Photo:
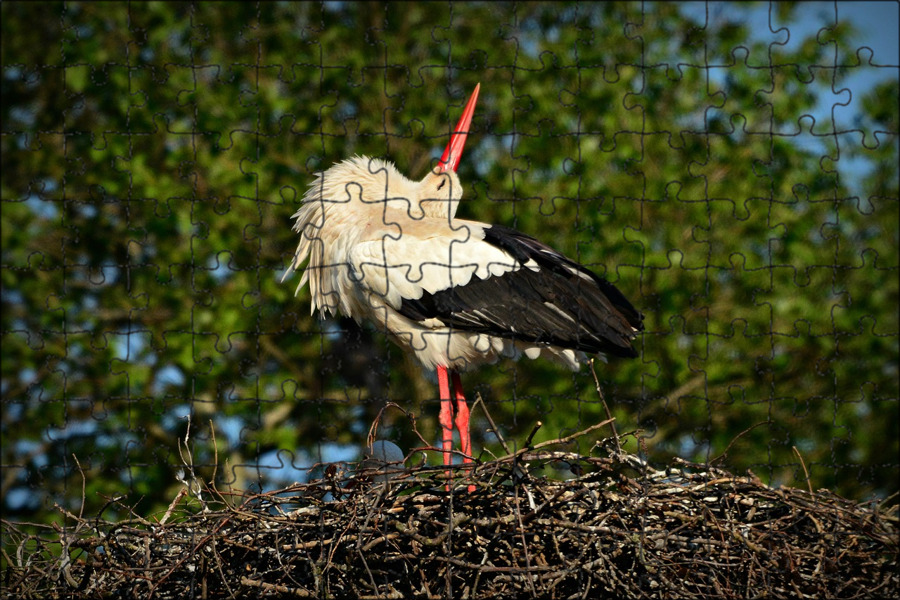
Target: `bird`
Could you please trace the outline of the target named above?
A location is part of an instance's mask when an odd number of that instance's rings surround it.
[[[477,365],[507,358],[547,356],[575,370],[592,355],[632,358],[639,356],[632,342],[643,329],[643,316],[613,284],[531,236],[508,227],[455,218],[464,191],[456,171],[467,137],[481,84],[474,89],[439,161],[419,182],[408,179],[387,159],[356,155],[317,173],[294,216],[293,229],[301,238],[283,279],[294,271],[304,270],[296,291],[309,284],[312,315],[317,309],[322,317],[340,313],[359,322],[369,320],[416,359],[424,369],[436,372],[440,393],[443,462],[452,463],[452,430],[457,426],[463,463],[473,462],[468,409],[459,374]]]

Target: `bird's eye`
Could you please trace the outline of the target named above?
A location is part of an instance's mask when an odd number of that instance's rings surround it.
[[[444,186],[446,184],[447,180],[446,178],[442,178],[438,186],[437,187],[438,190],[441,190]]]

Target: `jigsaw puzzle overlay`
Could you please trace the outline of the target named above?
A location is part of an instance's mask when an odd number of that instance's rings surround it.
[[[637,431],[631,448],[658,462],[674,456],[755,472],[766,482],[804,487],[809,483],[857,499],[897,492],[898,420],[898,59],[876,54],[864,32],[854,31],[849,5],[497,4],[61,4],[3,3],[2,150],[3,510],[8,519],[44,522],[55,517],[53,506],[112,517],[115,497],[142,514],[159,514],[192,476],[238,491],[273,489],[322,471],[320,463],[358,459],[371,425],[407,453],[423,442],[440,447],[437,379],[372,323],[358,324],[342,310],[323,320],[311,314],[311,291],[295,274],[282,281],[300,239],[291,219],[318,173],[356,155],[390,161],[406,177],[417,182],[436,166],[471,91],[480,83],[480,96],[457,172],[461,195],[456,218],[513,228],[546,244],[614,285],[644,317],[633,360],[614,358],[593,367],[618,432]],[[573,371],[543,358],[483,365],[464,374],[469,404],[479,397],[506,439],[521,445],[540,421],[536,442],[581,430],[607,417],[590,367]],[[482,408],[472,411],[472,454],[498,450]],[[385,242],[413,234],[385,218]]]

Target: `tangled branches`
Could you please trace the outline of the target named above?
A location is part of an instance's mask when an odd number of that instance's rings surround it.
[[[342,473],[338,465],[328,468],[323,478],[275,492],[242,497],[237,503],[209,488],[202,489],[203,509],[196,502],[175,506],[157,522],[138,517],[116,523],[67,516],[67,526],[27,535],[21,525],[5,522],[6,548],[18,547],[17,553],[5,555],[4,596],[20,598],[223,598],[240,597],[431,598],[590,598],[613,597],[700,598],[792,597],[831,598],[896,597],[898,589],[897,509],[862,505],[822,492],[770,488],[752,476],[735,476],[722,470],[676,461],[666,470],[654,470],[637,457],[612,449],[587,456],[546,450],[546,445],[452,473],[454,490],[447,491],[445,468],[396,468],[389,478],[371,468]],[[465,490],[470,482],[478,487],[472,494]],[[545,468],[556,476],[539,475]]]

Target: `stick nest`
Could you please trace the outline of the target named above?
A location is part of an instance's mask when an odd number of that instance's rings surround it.
[[[766,486],[756,478],[677,460],[665,470],[655,470],[635,456],[596,446],[590,456],[531,449],[470,468],[455,466],[448,492],[446,469],[422,466],[388,473],[346,465],[329,465],[321,478],[269,493],[231,497],[209,487],[186,488],[162,517],[111,522],[64,513],[65,528],[5,522],[4,596],[8,598],[111,598],[146,599],[287,597],[374,598],[756,598],[866,598],[899,596],[897,506],[857,504],[827,493]]]

